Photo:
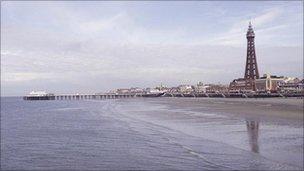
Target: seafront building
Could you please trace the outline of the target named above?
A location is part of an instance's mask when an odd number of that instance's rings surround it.
[[[195,88],[195,91],[198,93],[206,93],[207,89],[209,86],[208,85],[204,85],[202,82],[198,82],[198,83]]]
[[[195,91],[195,87],[191,85],[179,85],[178,88],[180,93],[189,93],[187,94],[192,93]]]
[[[131,87],[129,91],[131,92],[129,93],[142,93],[145,91],[141,88],[137,87]]]
[[[228,92],[229,88],[227,85],[219,84],[205,84],[206,88],[206,93],[217,93]]]
[[[115,93],[118,94],[123,94],[130,93],[130,89],[124,88],[122,89],[117,89]]]
[[[23,97],[24,100],[55,100],[55,98],[54,94],[45,92],[46,91],[31,91],[29,94]]]
[[[260,78],[255,80],[256,90],[258,92],[262,91],[263,92],[277,92],[279,83],[284,81],[284,77],[282,76],[277,76],[268,74],[264,74],[262,78],[261,76]]]
[[[302,92],[304,87],[303,86],[304,79],[300,80],[300,79],[294,77],[290,77],[278,76],[268,74],[264,74],[262,78],[261,76],[260,78],[255,80],[256,87],[256,91],[277,92]]]
[[[286,78],[282,81],[284,82],[279,82],[278,87],[278,91],[286,93],[304,93],[304,79],[300,80],[298,78],[288,77],[284,77]]]

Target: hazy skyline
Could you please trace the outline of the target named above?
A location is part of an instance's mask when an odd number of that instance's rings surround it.
[[[280,2],[262,1],[223,1],[219,2],[199,1],[184,2],[180,1],[148,1],[140,2],[130,1],[122,2],[116,1],[92,2],[70,1],[54,2],[40,1],[35,2],[1,1],[1,92],[2,96],[13,95],[23,95],[32,90],[44,90],[55,93],[92,93],[106,91],[117,88],[140,87],[153,87],[162,83],[169,86],[176,86],[180,84],[195,84],[199,81],[206,83],[222,83],[227,84],[235,78],[243,77],[245,68],[246,52],[246,32],[250,20],[256,33],[255,41],[257,58],[260,75],[266,73],[303,78],[303,2],[299,1]]]

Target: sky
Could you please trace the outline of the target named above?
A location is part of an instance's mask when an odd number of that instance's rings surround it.
[[[33,90],[43,90],[54,93],[90,93],[105,92],[113,89],[135,87],[154,87],[162,84],[168,86],[177,86],[181,84],[190,84],[194,85],[198,82],[227,84],[234,79],[244,76],[246,57],[246,32],[250,20],[256,35],[255,42],[257,59],[260,75],[267,73],[280,76],[286,76],[303,78],[303,1],[216,1],[141,1],[49,1],[1,1],[1,96],[22,96]]]

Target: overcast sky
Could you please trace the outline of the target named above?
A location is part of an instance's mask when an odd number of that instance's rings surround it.
[[[235,78],[244,77],[246,54],[246,33],[250,19],[256,34],[256,51],[260,75],[267,73],[302,78],[303,68],[303,5],[302,1],[256,2],[223,1],[219,2],[201,1],[184,2],[180,1],[148,1],[140,2],[132,1],[120,2],[116,1],[104,2],[75,2],[69,1],[55,2],[31,1],[25,2],[1,1],[1,92],[2,96],[27,94],[30,90],[44,90],[55,93],[88,93],[103,92],[112,89],[128,87],[154,87],[162,83],[168,86],[176,86],[180,84],[195,84],[199,81],[206,83],[228,83]]]

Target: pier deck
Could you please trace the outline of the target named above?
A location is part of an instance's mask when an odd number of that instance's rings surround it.
[[[111,99],[124,98],[128,98],[139,97],[142,95],[134,94],[63,94],[59,95],[55,95],[37,96],[24,96],[23,99],[26,100],[76,100],[93,99],[99,100],[104,99]]]
[[[284,97],[299,97],[303,98],[304,94],[289,94],[273,93],[267,94],[269,93],[264,93],[260,94],[256,93],[252,94],[253,93],[194,93],[190,94],[174,93],[166,93],[161,96],[158,97],[176,97],[185,98],[189,97],[196,98],[257,98]],[[92,99],[96,100],[109,99],[133,98],[138,97],[148,97],[144,95],[146,94],[63,94],[59,95],[51,94],[47,94],[49,95],[41,96],[34,96],[28,95],[23,97],[24,100],[79,100]]]

